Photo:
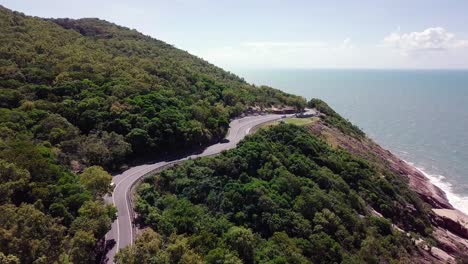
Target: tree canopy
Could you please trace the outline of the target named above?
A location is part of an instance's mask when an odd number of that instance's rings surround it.
[[[107,172],[98,166],[93,166],[85,169],[80,176],[80,183],[89,191],[96,197],[103,196],[111,191],[111,187],[110,185],[112,180],[112,176]]]
[[[409,262],[417,250],[409,237],[392,227],[392,223],[403,229],[425,237],[431,237],[431,226],[425,204],[407,186],[401,179],[390,172],[379,170],[364,160],[341,149],[333,149],[305,129],[292,125],[280,124],[269,129],[259,131],[243,140],[237,148],[223,153],[219,156],[188,161],[145,180],[138,189],[137,210],[143,225],[155,231],[159,247],[162,251],[170,249],[174,237],[187,242],[187,248],[208,263],[373,263]],[[124,259],[138,256],[140,248],[130,247],[119,255],[119,263],[125,263]],[[381,213],[382,217],[375,215],[374,210]],[[145,260],[140,263],[153,263]]]
[[[184,51],[130,29],[97,19],[42,19],[28,16],[0,7],[0,33],[2,37],[0,49],[0,107],[11,110],[3,113],[4,121],[13,123],[5,127],[15,133],[26,130],[35,139],[48,142],[60,152],[60,157],[65,163],[76,162],[85,166],[99,165],[109,169],[116,169],[130,158],[150,153],[157,154],[204,145],[222,138],[228,129],[229,119],[239,115],[250,106],[262,107],[288,105],[303,108],[306,103],[304,99],[265,86],[256,87],[247,83],[242,79]],[[20,124],[13,122],[14,118],[19,118]]]

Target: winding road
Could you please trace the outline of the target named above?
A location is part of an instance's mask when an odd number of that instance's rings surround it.
[[[133,224],[133,218],[134,214],[131,202],[132,188],[139,179],[150,174],[155,171],[180,162],[186,160],[200,157],[213,155],[235,147],[250,131],[254,127],[264,123],[280,119],[285,115],[269,114],[265,115],[249,116],[231,121],[229,130],[226,139],[230,142],[214,144],[208,147],[201,153],[185,157],[180,159],[168,161],[162,161],[151,164],[146,164],[133,167],[120,174],[114,176],[112,181],[115,185],[112,196],[106,197],[106,201],[115,205],[118,211],[117,218],[112,225],[111,229],[106,235],[106,244],[113,243],[113,247],[107,252],[105,263],[114,263],[113,259],[118,250],[132,244],[135,236],[135,227]]]

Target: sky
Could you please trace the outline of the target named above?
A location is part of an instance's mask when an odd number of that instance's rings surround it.
[[[239,0],[235,1],[217,0],[131,0],[83,0],[77,1],[55,0],[0,0],[0,5],[30,15],[44,17],[67,17],[71,18],[98,17],[139,31],[145,34],[164,41],[229,70],[267,68],[375,68],[420,69],[424,68],[445,69],[468,69],[468,0],[341,0],[316,1],[312,0]]]

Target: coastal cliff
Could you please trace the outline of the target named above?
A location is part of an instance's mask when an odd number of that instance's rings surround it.
[[[455,263],[455,259],[466,260],[466,255],[468,251],[468,216],[452,206],[443,190],[431,183],[429,179],[419,170],[380,146],[371,139],[361,134],[351,133],[340,127],[335,125],[328,120],[335,115],[341,118],[334,112],[323,102],[317,101],[320,105],[315,104],[312,106],[318,106],[319,113],[317,118],[312,122],[307,125],[308,130],[313,134],[321,138],[335,148],[342,148],[352,153],[365,159],[381,170],[388,170],[405,179],[409,187],[418,194],[421,199],[430,207],[430,217],[433,231],[432,238],[436,241],[435,245],[429,246],[420,240],[416,242],[424,252],[421,252],[422,261],[446,263],[447,262]],[[409,204],[406,206],[410,207],[413,205]],[[401,231],[406,232],[403,228]]]

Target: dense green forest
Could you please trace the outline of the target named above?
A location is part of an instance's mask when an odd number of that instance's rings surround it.
[[[301,108],[305,106],[304,98],[289,95],[268,87],[254,87],[241,79],[183,51],[129,29],[96,19],[43,19],[26,15],[0,7],[0,263],[92,263],[96,257],[95,246],[108,230],[115,215],[115,209],[103,203],[101,196],[108,191],[110,177],[106,170],[119,169],[124,164],[145,154],[163,155],[180,147],[196,147],[222,138],[228,127],[229,119],[240,114],[250,106],[292,105]]]
[[[404,233],[392,227],[392,223],[419,236],[430,236],[431,228],[425,204],[407,186],[401,179],[389,172],[376,169],[367,162],[341,149],[333,149],[305,129],[293,125],[282,124],[268,129],[263,129],[242,141],[237,148],[223,153],[218,156],[188,161],[145,180],[140,186],[138,192],[137,209],[143,225],[149,227],[137,240],[136,245],[119,252],[117,259],[119,263],[355,263],[410,263],[416,252],[413,241]],[[383,217],[376,216],[373,210],[381,213]]]
[[[194,147],[218,140],[223,137],[228,127],[229,119],[239,115],[250,106],[292,105],[302,109],[305,105],[305,100],[268,87],[253,87],[238,77],[174,47],[131,30],[97,19],[85,19],[75,20],[65,19],[45,20],[28,17],[0,7],[0,33],[2,37],[0,44],[0,107],[5,108],[0,118],[5,122],[14,122],[15,126],[6,127],[13,133],[24,132],[38,140],[46,141],[58,148],[60,160],[68,164],[73,161],[86,165],[100,165],[110,169],[115,169],[131,156],[140,156],[144,153],[160,153],[176,147]]]

